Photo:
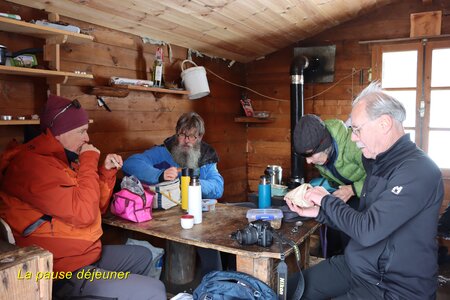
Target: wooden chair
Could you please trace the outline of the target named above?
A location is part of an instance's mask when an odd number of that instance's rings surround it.
[[[11,229],[9,225],[6,221],[1,218],[0,219],[0,236],[1,240],[7,241],[8,243],[16,245],[15,244],[15,240]]]

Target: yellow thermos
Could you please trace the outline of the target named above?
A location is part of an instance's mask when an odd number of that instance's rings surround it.
[[[188,210],[188,190],[190,182],[191,169],[187,168],[183,168],[182,170],[181,183],[181,205],[183,210]]]

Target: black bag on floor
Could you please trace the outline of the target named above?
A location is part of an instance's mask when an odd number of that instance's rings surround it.
[[[260,280],[250,275],[244,273],[231,271],[212,271],[204,276],[199,286],[194,290],[193,297],[194,300],[244,300],[274,300],[278,299],[276,293],[266,284]]]

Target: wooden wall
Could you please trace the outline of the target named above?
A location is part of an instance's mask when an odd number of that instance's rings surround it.
[[[358,41],[405,37],[409,36],[411,13],[443,9],[442,34],[450,34],[449,0],[435,0],[432,5],[424,5],[422,0],[401,0],[396,3],[329,30],[305,41],[299,42],[247,65],[235,64],[230,69],[222,59],[194,58],[197,63],[207,68],[211,92],[210,96],[189,102],[186,97],[166,94],[157,99],[152,93],[132,92],[125,98],[104,97],[107,103],[114,112],[110,113],[97,106],[96,98],[88,93],[90,86],[106,85],[110,76],[118,76],[144,79],[149,75],[156,46],[142,43],[139,37],[62,17],[62,20],[77,25],[95,37],[95,42],[82,45],[65,45],[61,47],[62,70],[79,70],[94,74],[95,80],[72,80],[62,87],[62,95],[71,98],[78,98],[94,120],[90,127],[91,140],[103,153],[116,152],[126,157],[160,143],[174,132],[175,121],[184,111],[195,110],[205,118],[207,130],[205,140],[216,148],[220,156],[219,169],[225,179],[225,190],[224,201],[245,201],[247,192],[257,191],[258,177],[262,175],[267,164],[282,165],[285,182],[290,176],[290,84],[289,69],[293,56],[293,47],[336,45],[335,81],[331,84],[305,84],[305,112],[319,114],[323,119],[334,118],[347,119],[351,109],[351,101],[368,82],[367,71],[371,66],[371,45],[360,45]],[[44,79],[16,76],[0,75],[0,114],[25,115],[39,112],[45,103],[47,86]],[[242,90],[213,75],[211,71],[227,80],[246,85],[254,90],[279,100],[270,100],[248,91],[256,110],[269,110],[276,121],[268,124],[249,124],[232,122],[235,116],[243,114],[239,101]],[[180,62],[186,58],[186,49],[172,45],[173,63],[169,63],[165,47],[165,61],[166,81],[180,82]],[[42,47],[43,40],[0,32],[0,41],[12,50],[34,47]],[[26,20],[45,18],[44,12],[6,2],[0,0],[0,11],[20,14]],[[24,126],[0,126],[0,150],[14,137],[22,139]],[[358,74],[349,77],[353,69],[364,69],[364,78],[361,85]],[[315,169],[307,166],[307,178],[315,176]],[[450,183],[446,181],[446,191],[450,190]]]
[[[191,101],[185,96],[170,94],[155,94],[147,92],[132,92],[125,98],[103,97],[113,112],[108,112],[103,108],[98,106],[95,96],[89,94],[89,87],[107,85],[110,76],[146,79],[151,73],[156,46],[142,43],[139,37],[71,19],[61,16],[61,20],[80,27],[96,38],[94,42],[81,45],[66,44],[61,46],[61,69],[68,71],[85,71],[94,75],[94,80],[72,79],[61,88],[61,95],[71,99],[77,98],[88,112],[90,118],[94,120],[89,129],[91,142],[102,151],[103,155],[110,153],[119,153],[125,158],[134,153],[141,152],[154,145],[162,143],[165,138],[173,134],[178,117],[183,113],[192,110],[197,111],[206,121],[206,134],[204,140],[214,146],[220,156],[219,169],[225,180],[225,188],[224,201],[244,201],[246,197],[246,133],[244,125],[233,122],[235,116],[241,114],[240,100],[240,89],[207,72],[211,94],[201,99]],[[0,114],[21,115],[28,115],[40,112],[46,100],[47,87],[45,79],[0,75]],[[220,59],[193,57],[196,63],[230,81],[242,84],[244,79],[243,65],[236,64],[229,69],[226,62]],[[165,74],[165,82],[180,82],[181,62],[187,57],[187,49],[172,45],[172,62],[169,62],[167,47],[164,48]],[[0,44],[6,45],[12,51],[34,47],[42,47],[43,40],[0,31]],[[46,18],[46,13],[22,6],[0,1],[0,11],[19,14],[25,20]],[[24,126],[0,126],[0,146],[2,150],[11,138],[23,139]]]
[[[246,65],[247,73],[246,79],[249,87],[269,96],[285,100],[269,100],[250,92],[249,96],[258,110],[269,110],[276,119],[275,123],[248,126],[248,183],[251,191],[256,191],[259,177],[269,163],[282,165],[283,169],[283,180],[290,178],[290,114],[289,110],[290,84],[289,69],[293,56],[293,47],[336,45],[335,77],[333,83],[327,84],[305,84],[305,113],[311,113],[319,115],[323,119],[338,118],[345,121],[348,117],[351,110],[351,103],[354,98],[368,83],[367,71],[371,66],[371,46],[367,44],[359,44],[360,41],[409,37],[410,25],[410,14],[424,11],[443,10],[442,34],[450,34],[450,2],[446,0],[435,0],[432,5],[424,5],[422,0],[401,0],[396,3],[383,7],[372,13],[361,17],[326,31],[314,37],[281,50],[268,56],[264,59]],[[443,207],[447,206],[450,201],[450,178],[445,180],[446,188],[446,197]],[[364,75],[362,85],[358,73],[351,77],[352,69],[364,69]],[[307,177],[311,178],[315,172],[309,165],[307,171]],[[331,87],[338,82],[337,86]]]

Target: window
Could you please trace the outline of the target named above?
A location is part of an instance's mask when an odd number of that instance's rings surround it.
[[[437,163],[440,168],[447,170],[450,175],[450,159],[446,151],[450,142],[450,45],[450,41],[423,41],[398,44],[374,45],[373,50],[373,59],[372,63],[374,79],[380,80],[383,88],[390,94],[394,96],[404,104],[407,112],[407,117],[404,123],[405,131],[411,134],[411,139],[421,148]]]

